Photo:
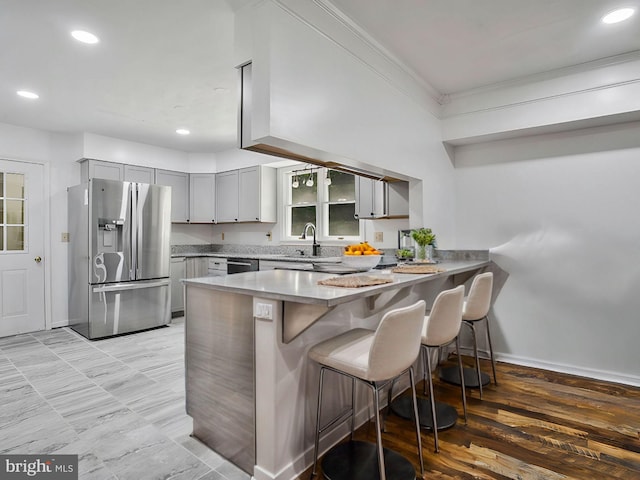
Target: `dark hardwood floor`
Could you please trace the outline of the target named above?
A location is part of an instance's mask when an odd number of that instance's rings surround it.
[[[456,406],[459,414],[458,423],[452,428],[439,432],[440,453],[434,453],[433,434],[424,429],[422,437],[426,479],[508,479],[537,480],[640,479],[640,389],[628,386],[502,363],[497,363],[498,385],[492,383],[484,388],[482,401],[477,389],[467,390],[468,424],[464,425],[459,387],[442,382],[434,375],[436,399]],[[383,434],[383,446],[399,452],[412,462],[419,472],[412,422],[390,414],[387,420],[387,432]],[[375,442],[375,430],[371,422],[357,430],[357,439]],[[484,361],[481,369],[489,374],[491,365]],[[310,479],[310,469],[300,479]],[[422,381],[417,392],[422,393]]]

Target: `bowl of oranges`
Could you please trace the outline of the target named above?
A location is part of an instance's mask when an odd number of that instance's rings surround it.
[[[366,242],[360,242],[362,243],[349,245],[344,248],[343,255],[341,261],[344,266],[352,268],[356,270],[367,271],[374,268],[379,263],[382,256],[382,252],[373,247]]]

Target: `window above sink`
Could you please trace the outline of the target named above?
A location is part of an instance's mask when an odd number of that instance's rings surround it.
[[[317,229],[316,236],[318,241],[359,241],[361,237],[360,222],[355,216],[356,200],[356,175],[323,167],[309,166],[305,168],[290,168],[283,170],[282,177],[285,186],[284,199],[284,214],[283,239],[298,241],[306,224],[313,223]]]

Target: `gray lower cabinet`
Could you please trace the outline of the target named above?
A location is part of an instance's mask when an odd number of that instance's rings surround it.
[[[177,257],[171,259],[170,280],[171,278],[171,306],[172,316],[178,316],[182,314],[184,310],[183,285],[180,280],[186,277],[186,261],[185,257]]]
[[[173,257],[171,260],[171,271],[170,275],[171,283],[171,306],[172,316],[179,316],[183,314],[184,310],[184,291],[181,279],[204,277],[209,274],[209,257]]]

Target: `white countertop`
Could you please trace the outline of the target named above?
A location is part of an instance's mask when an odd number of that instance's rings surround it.
[[[258,297],[299,303],[318,304],[330,307],[357,299],[375,295],[384,291],[407,287],[419,283],[437,278],[479,269],[489,265],[491,261],[478,260],[474,261],[453,261],[440,263],[436,266],[446,271],[435,274],[409,274],[393,273],[389,270],[377,270],[361,273],[355,275],[367,275],[393,279],[392,283],[360,288],[347,288],[318,285],[319,280],[335,277],[335,274],[323,273],[312,271],[288,270],[273,270],[241,273],[219,277],[205,277],[182,280],[186,285],[243,294]]]

